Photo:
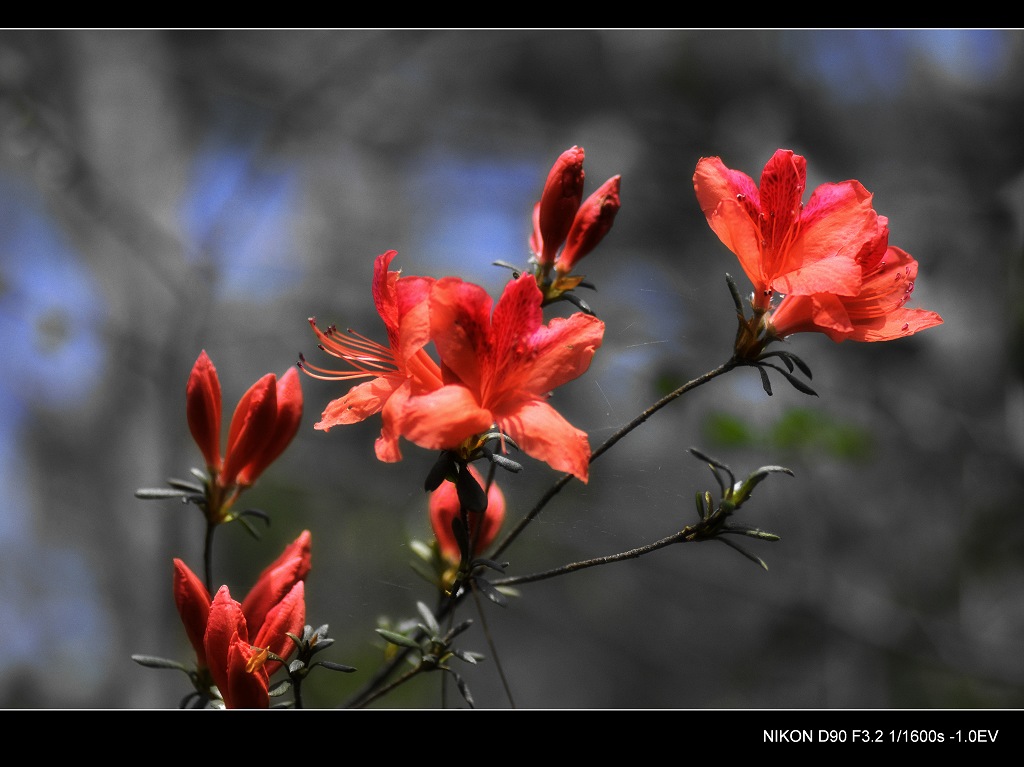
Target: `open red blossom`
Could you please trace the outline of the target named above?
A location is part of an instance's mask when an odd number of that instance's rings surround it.
[[[856,180],[818,186],[805,206],[802,201],[806,183],[806,158],[780,148],[765,165],[759,188],[747,174],[727,168],[719,157],[701,158],[693,178],[697,198],[710,226],[724,243],[738,258],[744,271],[754,286],[754,307],[762,312],[768,309],[774,291],[792,296],[822,293],[845,296],[858,295],[863,275],[856,257],[866,243],[872,240],[878,230],[877,215],[872,207],[872,195]]]
[[[386,327],[389,345],[384,346],[349,330],[347,334],[340,333],[333,325],[323,332],[317,327],[315,317],[308,320],[320,341],[320,348],[343,361],[347,367],[340,370],[331,370],[314,365],[303,359],[300,364],[303,371],[321,380],[341,380],[372,379],[351,388],[347,394],[328,403],[314,429],[328,431],[335,426],[359,422],[378,412],[382,413],[382,430],[375,446],[377,458],[391,463],[402,459],[399,445],[401,408],[409,397],[439,388],[442,384],[440,367],[423,349],[430,339],[428,300],[432,279],[424,277],[400,277],[400,271],[389,271],[388,266],[397,253],[392,250],[377,256],[374,269],[373,296],[377,310]]]
[[[509,436],[528,454],[587,482],[590,452],[587,434],[568,423],[547,401],[551,390],[584,374],[603,339],[604,322],[581,312],[543,324],[541,293],[532,275],[524,274],[508,284],[492,313],[492,300],[483,288],[451,276],[436,281],[430,293],[430,331],[443,364],[445,385],[436,390],[407,399],[402,416],[402,434],[408,439],[428,449],[460,449],[464,442],[495,427]]]
[[[849,296],[826,293],[786,296],[766,319],[769,337],[782,338],[797,332],[822,332],[838,343],[848,339],[858,341],[884,341],[906,336],[942,323],[941,317],[936,312],[904,307],[911,297],[917,277],[918,262],[904,251],[888,245],[888,229],[885,217],[879,216],[879,231],[874,241],[864,248],[858,258],[862,271],[862,285],[856,296]]]
[[[460,547],[452,528],[452,521],[461,514],[461,505],[455,483],[445,481],[430,495],[429,510],[431,525],[443,555],[452,563],[458,564],[461,558]],[[499,532],[505,517],[505,501],[504,496],[497,483],[493,481],[487,491],[487,508],[483,511],[468,512],[470,550],[470,557],[474,557],[487,549]],[[469,465],[468,469],[480,485],[484,484],[480,475],[474,466]]]
[[[273,373],[263,376],[247,390],[236,407],[230,424],[226,452],[221,456],[222,400],[220,382],[215,368],[204,349],[194,364],[186,389],[186,415],[192,435],[203,454],[212,477],[222,491],[251,485],[291,442],[300,426],[303,404],[300,380],[296,370],[292,367],[278,380]],[[215,514],[226,509],[225,492],[222,497]]]

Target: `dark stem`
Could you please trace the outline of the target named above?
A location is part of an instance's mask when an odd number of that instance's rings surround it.
[[[496,647],[484,614],[483,606],[476,588],[474,587],[472,591],[478,614],[480,618],[485,637],[493,658],[500,678],[511,708],[516,708],[512,695],[510,686],[503,670]]]
[[[653,543],[613,555],[576,562],[543,572],[522,576],[515,576],[491,580],[493,586],[511,585],[534,582],[593,567],[636,558],[670,545],[688,540],[690,536],[692,529],[688,527],[683,530]]]
[[[212,586],[213,581],[212,576],[212,558],[213,536],[217,525],[207,522],[204,543],[204,564],[205,582],[208,593],[212,597],[214,593]]]
[[[371,690],[369,694],[353,703],[352,708],[363,708],[375,700],[382,697],[391,691],[415,676],[421,671],[422,667],[417,665],[390,683],[380,688],[375,693]],[[395,661],[404,657],[404,653],[396,657],[389,666],[389,671],[394,668]]]

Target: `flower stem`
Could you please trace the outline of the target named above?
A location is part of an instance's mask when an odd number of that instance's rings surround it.
[[[392,690],[398,687],[418,674],[423,669],[419,664],[417,666],[406,671],[405,673],[388,684],[376,690],[375,692],[371,690],[368,695],[357,700],[352,704],[351,708],[364,708],[375,700],[387,694]],[[389,665],[389,669],[394,667]]]
[[[539,581],[600,565],[608,564],[629,559],[634,559],[664,547],[690,539],[691,528],[687,527],[683,530],[653,543],[613,555],[606,556],[572,563],[551,570],[524,576],[515,576],[491,580],[491,584],[495,586],[512,585]]]
[[[214,593],[212,586],[212,559],[213,537],[216,528],[216,524],[212,522],[207,522],[204,543],[204,565],[205,583],[208,594],[213,595]]]

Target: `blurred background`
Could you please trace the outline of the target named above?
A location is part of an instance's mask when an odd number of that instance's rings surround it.
[[[769,571],[714,542],[671,547],[639,559],[523,586],[506,607],[484,606],[511,703],[477,619],[459,646],[489,656],[479,667],[456,662],[480,708],[1010,708],[1024,706],[1024,272],[1024,32],[992,30],[550,30],[66,31],[0,32],[0,470],[0,705],[9,708],[175,708],[191,687],[184,673],[137,666],[133,653],[194,660],[171,595],[172,557],[202,569],[203,519],[195,507],[133,496],[203,463],[184,420],[185,383],[202,348],[220,372],[226,415],[256,378],[318,355],[308,316],[385,340],[370,294],[373,258],[392,247],[404,274],[458,275],[498,294],[510,273],[491,262],[527,263],[531,208],[557,155],[574,144],[586,150],[587,195],[611,175],[622,174],[622,207],[611,234],[578,268],[598,289],[583,296],[608,326],[590,373],[556,391],[552,403],[598,445],[666,392],[728,360],[736,326],[725,273],[749,289],[735,258],[710,230],[695,200],[691,178],[699,157],[715,155],[755,178],[777,147],[807,156],[810,187],[855,177],[870,190],[898,245],[921,263],[912,306],[938,311],[945,324],[896,342],[835,344],[820,333],[794,336],[786,346],[811,366],[817,398],[801,394],[776,377],[770,398],[753,369],[738,369],[670,405],[595,462],[589,485],[568,485],[503,556],[514,576],[649,544],[695,521],[694,495],[718,485],[686,448],[697,447],[744,474],[771,463],[794,471],[766,478],[737,519],[781,535],[779,543],[747,543]],[[299,436],[242,501],[273,518],[258,542],[238,524],[217,530],[215,578],[242,596],[265,565],[305,528],[313,532],[313,570],[307,581],[307,622],[328,625],[336,644],[321,657],[358,668],[355,674],[314,673],[305,686],[308,705],[341,706],[381,664],[378,621],[416,618],[415,601],[432,601],[431,587],[412,570],[410,539],[430,540],[423,481],[436,456],[405,442],[403,462],[382,465],[372,453],[380,418],[323,433],[312,428],[325,404],[348,388],[303,377],[305,412]],[[499,475],[514,524],[559,477],[546,465],[523,456],[524,472]],[[374,708],[465,706],[435,675],[414,680]]]

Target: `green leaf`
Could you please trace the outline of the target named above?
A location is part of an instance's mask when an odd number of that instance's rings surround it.
[[[759,529],[744,526],[730,525],[721,529],[722,534],[737,534],[755,538],[771,542],[775,542],[780,540],[780,536]]]
[[[497,590],[498,589],[482,577],[477,577],[473,581],[483,595],[496,604],[503,607],[507,605],[507,598]]]
[[[445,669],[454,676],[458,690],[471,708],[476,708],[471,694],[468,687],[463,679],[455,672],[450,669]]]
[[[428,629],[428,633],[432,636],[438,636],[441,632],[440,626],[432,611],[422,602],[418,601],[416,604],[417,609]]]
[[[144,500],[156,500],[172,498],[189,498],[195,493],[181,489],[159,488],[143,488],[135,491],[135,497]],[[203,495],[199,495],[201,500]]]
[[[420,649],[420,645],[414,640],[404,635],[380,628],[374,630],[387,641],[392,644],[413,649]]]
[[[154,656],[137,654],[130,657],[133,661],[143,666],[151,668],[158,668],[179,670],[187,673],[191,673],[189,668],[179,662]]]
[[[315,666],[319,665],[329,670],[347,673],[355,672],[357,669],[353,667],[329,661],[318,661],[311,665]]]
[[[291,680],[286,678],[275,684],[269,691],[269,695],[272,697],[277,697],[282,695],[290,689],[292,685]]]
[[[778,472],[793,476],[793,472],[785,467],[777,466],[766,466],[760,468],[751,474],[732,494],[732,499],[737,507],[743,504],[751,495],[754,489],[769,473]]]
[[[763,366],[770,367],[777,371],[787,379],[794,388],[803,393],[813,396],[818,396],[816,392],[809,386],[792,374],[774,364],[762,362]],[[767,374],[763,371],[763,367],[759,365],[759,369],[761,369],[764,380],[767,380]]]
[[[166,483],[174,488],[183,490],[200,495],[205,495],[205,489],[204,485],[174,478],[169,478]]]
[[[246,517],[239,514],[230,518],[240,523],[249,533],[257,541],[261,540],[261,534],[255,527]]]
[[[766,571],[768,570],[766,563],[758,557],[748,552],[738,545],[724,538],[718,537],[715,539],[735,550],[748,559],[758,565]]]
[[[486,658],[478,653],[456,649],[452,649],[451,651],[453,655],[466,662],[475,665],[480,661]]]

